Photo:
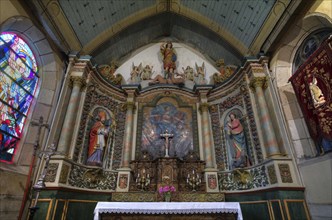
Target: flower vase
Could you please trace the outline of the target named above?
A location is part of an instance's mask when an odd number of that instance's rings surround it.
[[[165,197],[165,202],[170,202],[171,200],[171,194],[165,194],[164,199]]]

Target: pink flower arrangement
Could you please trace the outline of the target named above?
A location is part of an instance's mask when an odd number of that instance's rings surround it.
[[[167,186],[161,186],[159,189],[159,194],[161,195],[165,194],[166,195],[170,195],[171,193],[176,191],[175,187],[173,186],[165,185]]]

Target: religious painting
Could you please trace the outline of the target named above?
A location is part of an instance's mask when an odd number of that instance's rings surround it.
[[[124,189],[126,189],[128,185],[127,183],[128,181],[128,174],[120,174],[119,181],[119,188]]]
[[[229,164],[229,169],[242,168],[247,167],[251,165],[249,150],[245,130],[245,117],[239,109],[232,109],[226,116],[224,120],[223,125],[225,131],[227,151]]]
[[[166,98],[159,100],[155,107],[143,107],[143,121],[141,141],[141,151],[147,150],[153,158],[164,157],[166,150],[168,146],[168,153],[170,157],[175,157],[182,158],[186,156],[190,150],[193,150],[193,138],[192,131],[193,125],[192,112],[192,108],[184,107],[178,107],[176,101],[171,98]],[[165,142],[169,145],[165,147]]]
[[[210,174],[208,176],[208,187],[211,189],[216,189],[217,187],[217,182],[216,175]]]
[[[115,122],[114,115],[110,112],[104,108],[98,107],[93,112],[90,118],[89,124],[90,124],[87,135],[89,136],[88,140],[88,144],[86,165],[104,167],[105,169],[107,163],[110,159],[111,152],[111,148],[114,137]]]
[[[36,91],[39,78],[37,73],[38,69],[34,55],[28,45],[17,35],[13,33],[5,33],[5,32],[0,35],[0,114],[0,161],[5,162],[12,162],[16,149],[16,147],[21,137],[28,112]]]

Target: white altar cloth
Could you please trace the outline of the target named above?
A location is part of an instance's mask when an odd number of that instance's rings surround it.
[[[98,202],[94,211],[94,220],[100,220],[100,213],[110,213],[137,214],[196,214],[219,213],[237,213],[238,215],[237,220],[243,220],[240,204],[237,202]]]

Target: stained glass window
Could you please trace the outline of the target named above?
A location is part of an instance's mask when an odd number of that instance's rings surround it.
[[[11,163],[17,148],[18,143],[21,137],[27,115],[29,111],[36,89],[39,78],[38,77],[38,70],[35,58],[29,47],[17,34],[5,32],[0,34],[0,161]]]

